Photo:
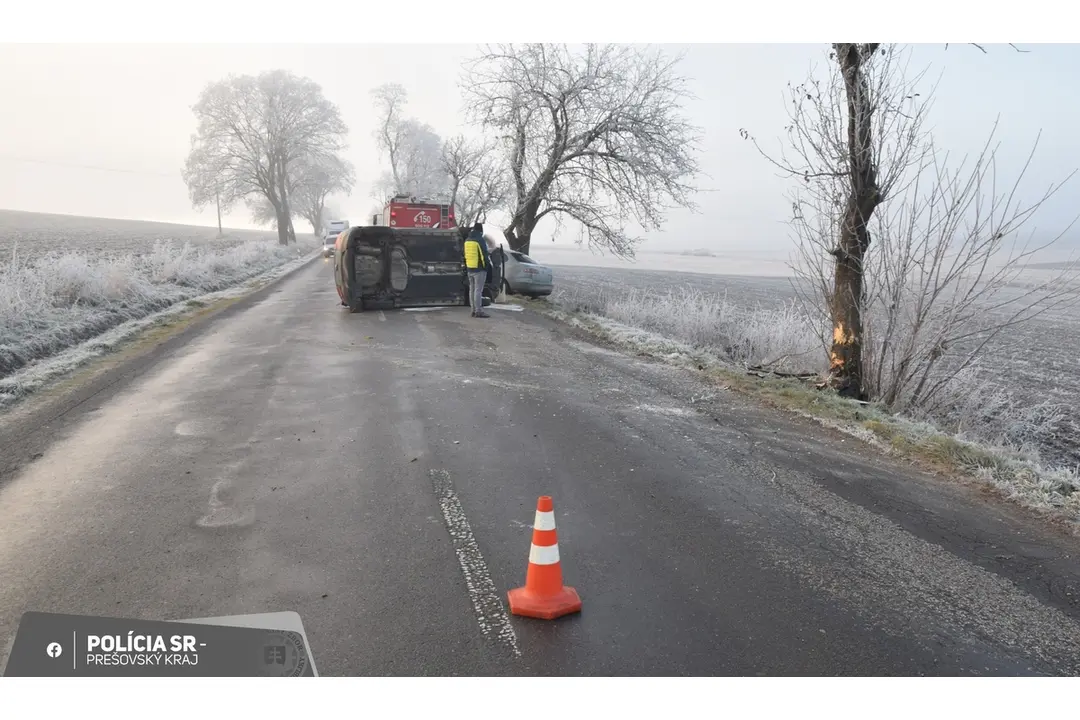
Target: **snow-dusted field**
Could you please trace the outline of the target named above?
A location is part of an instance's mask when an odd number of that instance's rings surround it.
[[[312,236],[301,236],[298,243],[283,248],[271,232],[230,231],[220,240],[214,228],[5,212],[0,212],[0,405],[24,395],[49,379],[111,348],[132,333],[184,308],[191,301],[207,301],[236,292],[246,283],[267,277],[313,256],[319,246]]]
[[[172,224],[45,214],[0,210],[0,264],[9,263],[14,249],[20,257],[38,255],[49,250],[83,252],[100,256],[115,256],[149,251],[157,240],[181,244],[188,241],[194,246],[212,245],[216,247],[228,247],[252,240],[276,240],[276,233],[268,231],[224,230],[225,238],[217,239],[217,228]]]
[[[529,254],[539,262],[550,265],[593,267],[599,268],[647,270],[670,272],[683,272],[776,278],[782,278],[790,275],[790,270],[783,257],[775,252],[749,249],[714,251],[707,255],[690,252],[661,252],[653,250],[639,250],[633,262],[570,244],[558,244],[535,241]]]

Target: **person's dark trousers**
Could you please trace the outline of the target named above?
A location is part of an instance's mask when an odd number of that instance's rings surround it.
[[[486,278],[487,273],[486,269],[480,269],[478,270],[470,270],[468,274],[470,305],[472,309],[472,315],[476,317],[485,317],[487,316],[483,309],[483,300],[482,293]]]

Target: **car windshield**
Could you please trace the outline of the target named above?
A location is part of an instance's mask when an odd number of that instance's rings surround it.
[[[511,255],[518,261],[527,264],[538,264],[533,259],[528,256],[518,252],[511,251]]]

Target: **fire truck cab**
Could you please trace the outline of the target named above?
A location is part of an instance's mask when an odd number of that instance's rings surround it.
[[[421,199],[405,195],[398,195],[389,200],[381,213],[373,216],[372,225],[397,228],[438,229],[448,229],[456,227],[454,211],[451,205],[427,199]]]

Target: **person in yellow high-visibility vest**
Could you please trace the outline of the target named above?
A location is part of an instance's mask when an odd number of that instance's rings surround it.
[[[483,309],[483,301],[482,292],[491,263],[486,241],[483,235],[483,225],[477,222],[464,243],[464,251],[469,287],[470,305],[472,309],[472,317],[483,318],[491,317]]]

